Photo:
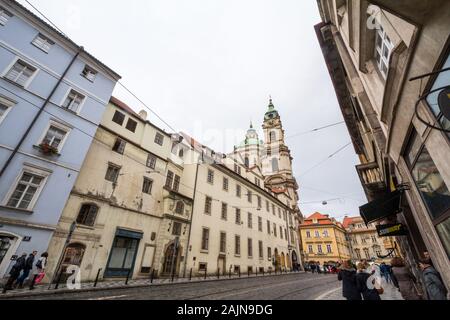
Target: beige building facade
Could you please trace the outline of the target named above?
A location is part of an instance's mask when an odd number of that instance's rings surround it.
[[[351,257],[353,261],[360,261],[364,259],[369,260],[382,261],[386,263],[389,263],[391,259],[390,253],[394,250],[393,239],[390,237],[379,238],[376,228],[374,224],[370,224],[366,227],[364,220],[359,216],[357,217],[345,217],[342,224],[346,231],[346,235],[349,245],[351,253]]]
[[[322,20],[315,28],[336,93],[341,108],[357,154],[362,162],[356,167],[369,202],[378,201],[379,215],[375,222],[379,224],[390,224],[401,223],[407,231],[406,235],[396,236],[394,245],[405,259],[409,268],[420,278],[417,262],[427,250],[448,289],[450,285],[450,161],[449,119],[446,119],[439,108],[438,96],[450,82],[450,71],[443,71],[450,66],[449,50],[450,44],[450,3],[446,1],[409,1],[319,0],[318,5]],[[399,210],[383,209],[382,203],[389,203],[389,196],[400,202]]]
[[[165,259],[164,254],[176,241],[179,246],[187,247],[187,228],[192,214],[192,191],[184,186],[182,161],[178,154],[172,154],[172,136],[147,121],[145,111],[138,114],[118,99],[112,98],[105,112],[101,123],[63,213],[54,236],[49,246],[48,280],[65,272],[68,266],[73,265],[79,266],[81,281],[93,281],[99,273],[100,278],[149,277],[151,272],[158,274],[169,274],[173,271],[170,259]],[[168,175],[172,177],[169,183]]]

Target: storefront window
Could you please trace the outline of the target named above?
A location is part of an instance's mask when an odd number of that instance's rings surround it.
[[[446,251],[448,257],[450,260],[450,218],[447,218],[445,221],[437,225],[436,228],[438,234]]]
[[[450,192],[448,188],[430,155],[427,149],[424,145],[418,148],[420,140],[415,130],[412,135],[404,156],[407,163],[410,168],[415,183],[427,207],[437,232],[448,255],[450,258]]]
[[[112,247],[110,256],[109,260],[105,274],[107,276],[125,276],[132,270],[137,251],[139,240],[134,238],[130,238],[123,236],[116,236]]]

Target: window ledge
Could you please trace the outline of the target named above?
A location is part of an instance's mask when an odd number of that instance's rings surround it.
[[[9,210],[16,211],[27,214],[31,214],[30,215],[34,213],[34,211],[32,210],[30,210],[18,208],[7,206],[5,206],[1,205],[0,208],[1,208]]]
[[[76,226],[77,228],[91,230],[95,230],[95,227],[93,226],[89,226],[81,224],[78,224],[77,222]]]
[[[208,254],[210,252],[207,250],[200,250],[200,253]]]
[[[42,155],[47,157],[51,157],[56,156],[54,157],[59,157],[62,155],[58,152],[57,154],[46,154],[42,152],[40,147],[37,145],[33,145],[33,148],[39,151]]]

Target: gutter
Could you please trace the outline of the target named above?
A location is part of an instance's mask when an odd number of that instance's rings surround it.
[[[19,149],[29,134],[31,130],[34,126],[36,122],[53,96],[62,81],[79,55],[84,51],[84,47],[79,47],[77,52],[53,88],[50,94],[47,98],[44,103],[35,116],[30,124],[27,129],[22,136],[20,140],[7,160],[0,171],[0,179],[4,173],[9,166],[13,159],[16,154],[18,153]]]

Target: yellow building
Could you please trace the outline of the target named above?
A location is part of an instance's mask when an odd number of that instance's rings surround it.
[[[318,262],[322,265],[329,262],[337,262],[340,260],[350,259],[350,249],[346,239],[346,234],[342,224],[326,215],[316,212],[304,220],[304,221],[299,227],[302,245],[306,263],[311,262]]]

